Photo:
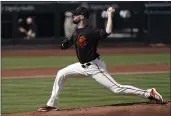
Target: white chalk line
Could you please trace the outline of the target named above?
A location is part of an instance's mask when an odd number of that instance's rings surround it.
[[[170,73],[170,71],[145,71],[143,72],[123,72],[113,73],[115,72],[109,74],[112,75],[138,75],[141,74],[139,75],[144,74],[159,74],[166,73]],[[57,76],[55,75],[36,75],[34,76],[16,76],[18,77],[12,76],[6,77],[2,77],[2,79],[17,79],[32,78],[43,78],[52,77],[50,78],[55,77]],[[78,79],[78,76],[77,77]]]

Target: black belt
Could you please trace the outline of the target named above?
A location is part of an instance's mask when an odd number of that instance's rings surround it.
[[[92,64],[90,63],[87,63],[80,65],[84,68],[86,68]]]
[[[80,65],[84,68],[88,68],[87,67],[93,64],[89,63],[91,62]],[[100,57],[97,57],[98,60],[100,60]]]

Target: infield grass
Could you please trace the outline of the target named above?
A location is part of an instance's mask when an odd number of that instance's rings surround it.
[[[42,56],[40,57],[18,57],[2,58],[2,69],[22,69],[39,68],[49,68],[64,67],[78,61],[76,57],[76,56]],[[120,65],[127,65],[146,64],[169,64],[170,62],[170,54],[166,54],[168,53],[164,54],[136,54],[118,55],[109,55],[101,56],[104,60],[107,65],[107,66]]]
[[[41,79],[6,79],[2,80],[2,113],[10,113],[21,112],[34,111],[40,106],[46,104],[46,103],[50,96],[53,84],[55,78],[43,78]],[[116,104],[120,103],[141,102],[148,101],[145,99],[133,96],[130,96],[115,94],[109,91],[108,89],[104,88],[94,80],[90,78],[68,78],[65,83],[65,85],[64,89],[60,95],[60,100],[59,104],[61,109],[82,107],[97,106]],[[149,74],[145,75],[120,75],[114,76],[115,80],[122,84],[132,85],[138,87],[145,89],[155,87],[159,89],[159,91],[163,96],[165,100],[170,100],[170,75],[168,74]]]

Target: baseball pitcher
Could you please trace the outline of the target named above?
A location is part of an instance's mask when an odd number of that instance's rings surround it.
[[[116,10],[111,7],[109,7],[107,11],[108,18],[107,22],[106,29],[96,29],[91,26],[87,24],[87,20],[90,16],[90,13],[88,9],[84,7],[79,7],[75,10],[77,11],[72,12],[73,16],[73,23],[77,24],[77,28],[75,32],[76,33],[73,33],[71,37],[63,41],[61,45],[61,49],[65,50],[74,45],[79,62],[70,65],[58,71],[55,79],[51,96],[46,105],[39,108],[38,111],[44,112],[51,111],[55,111],[59,110],[58,102],[58,98],[59,94],[62,89],[64,84],[64,80],[71,75],[80,75],[80,74],[91,77],[91,78],[96,80],[97,82],[110,90],[114,93],[135,95],[152,100],[158,103],[163,103],[163,99],[161,95],[157,92],[155,88],[150,89],[146,90],[141,89],[128,85],[122,85],[116,82],[111,76],[108,72],[106,68],[106,65],[97,52],[97,47],[99,40],[106,38],[107,36],[111,34],[112,30],[112,16],[115,11]]]

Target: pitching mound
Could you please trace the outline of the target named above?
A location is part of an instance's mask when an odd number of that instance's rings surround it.
[[[158,104],[140,103],[131,103],[125,104],[111,105],[99,107],[82,108],[76,109],[71,109],[58,111],[44,112],[30,112],[26,113],[10,114],[4,114],[1,116],[170,116],[170,102],[165,103],[167,104]]]

